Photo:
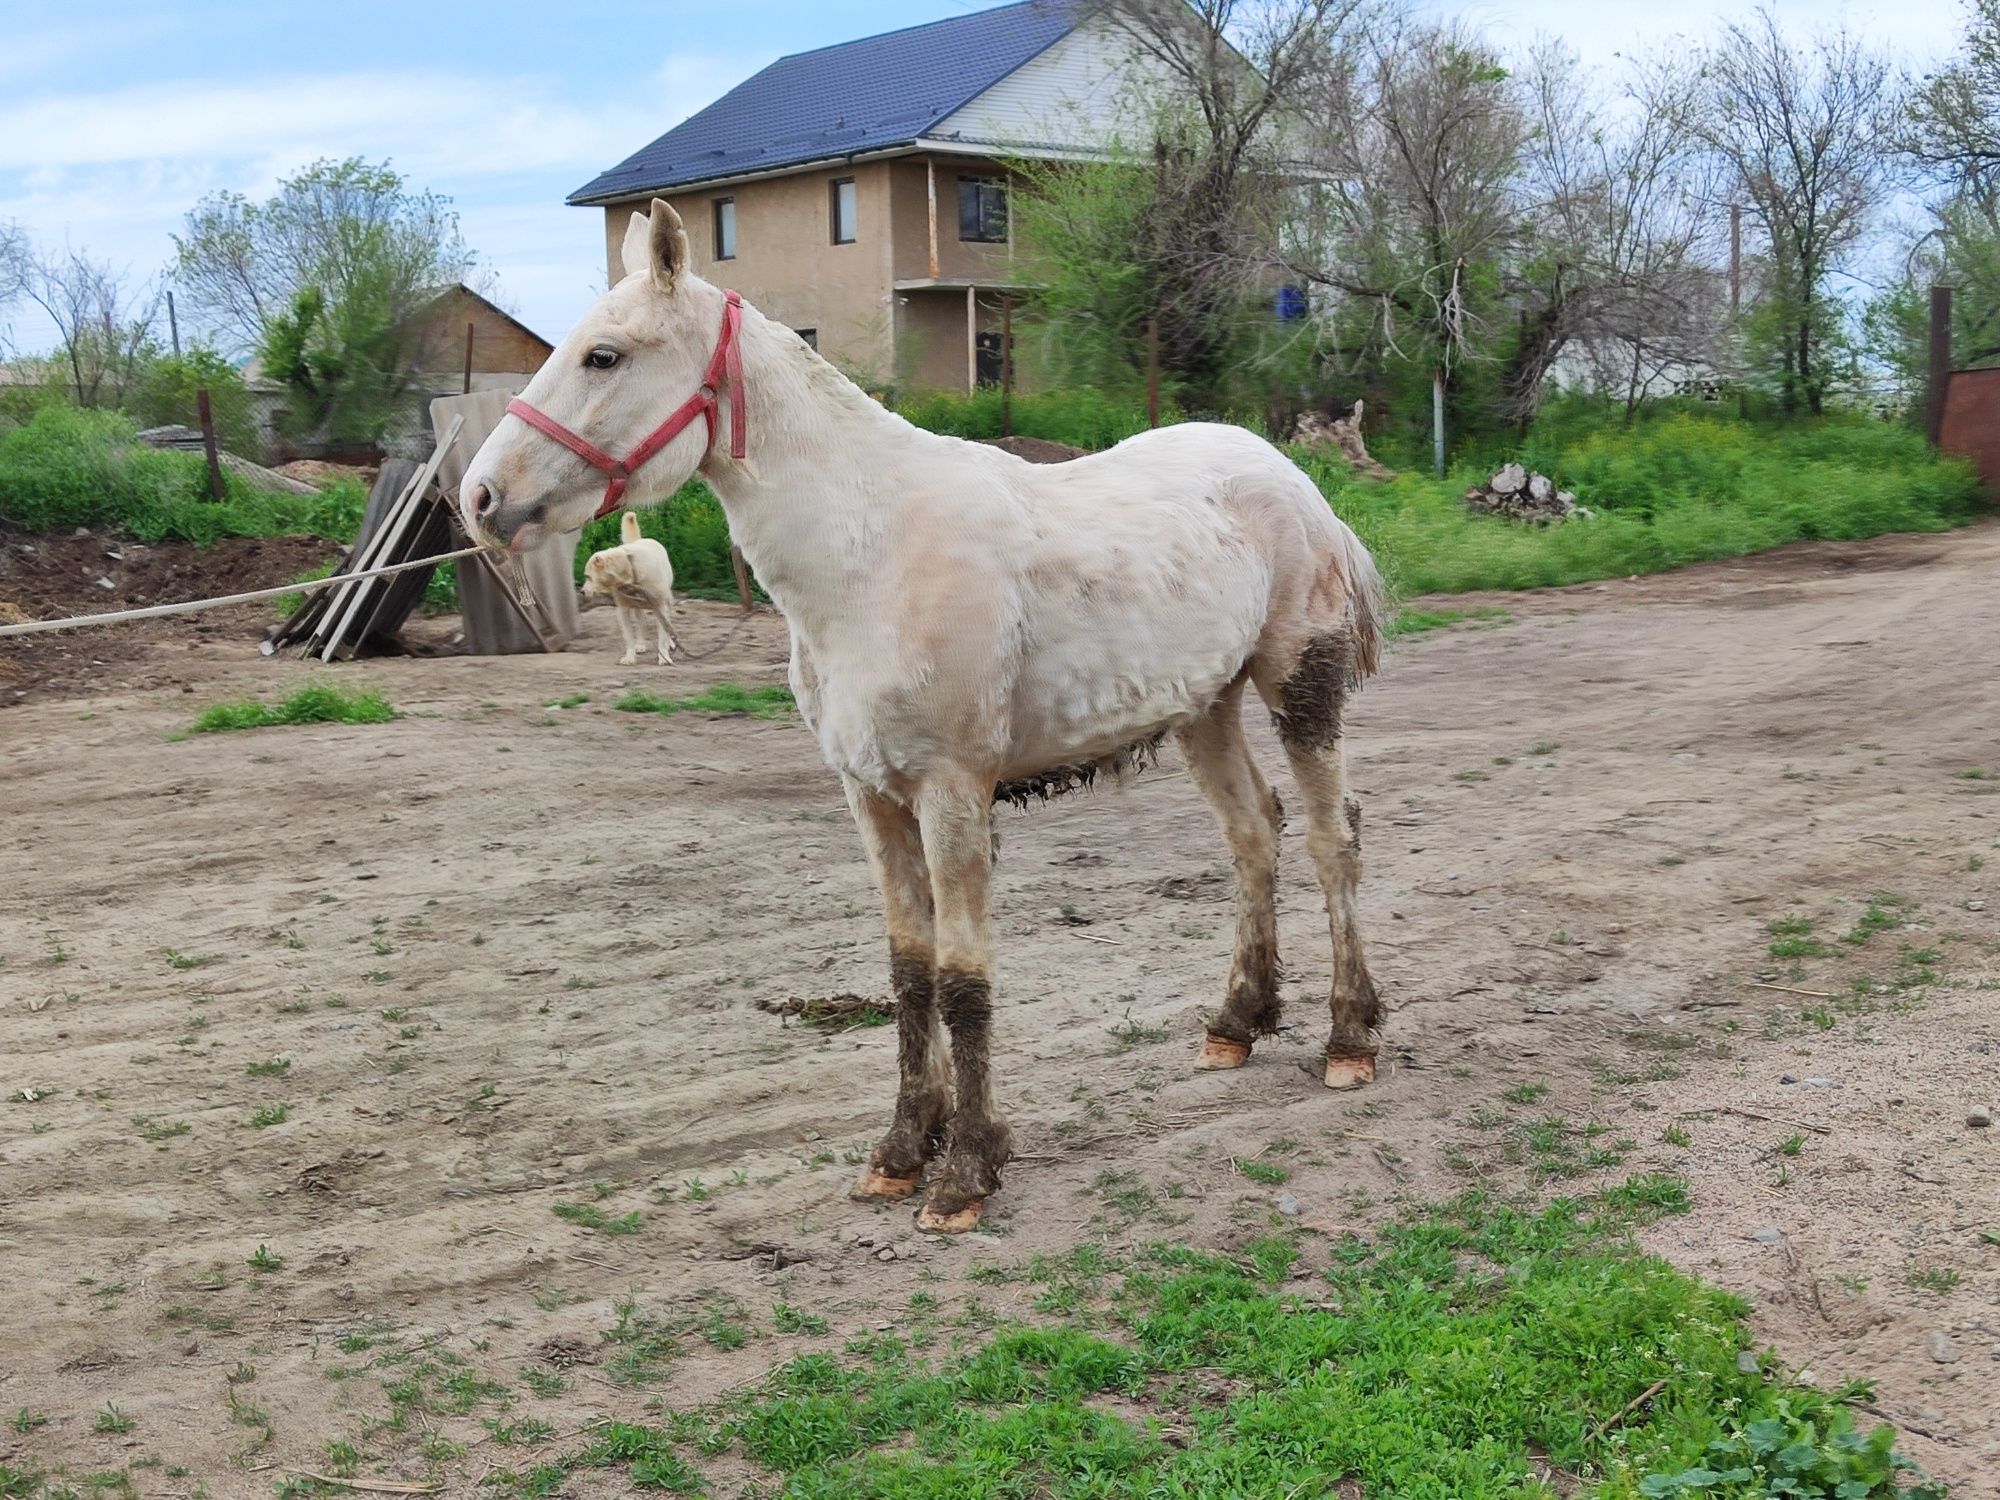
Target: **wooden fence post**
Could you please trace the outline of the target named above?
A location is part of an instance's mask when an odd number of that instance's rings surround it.
[[[225,498],[225,487],[219,459],[218,447],[209,391],[205,387],[196,392],[198,416],[202,433],[212,497],[218,501]]]
[[[1952,289],[1947,286],[1933,286],[1930,294],[1927,408],[1927,432],[1929,441],[1934,448],[1941,441],[1945,402],[1950,377],[1951,355],[1951,317]]]
[[[475,323],[468,321],[466,330],[462,394],[470,394],[472,389],[471,385]]]

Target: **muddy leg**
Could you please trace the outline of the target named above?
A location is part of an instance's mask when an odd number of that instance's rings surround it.
[[[919,1228],[948,1233],[963,1232],[977,1226],[985,1198],[1001,1187],[999,1172],[1011,1153],[1011,1132],[994,1105],[990,1076],[991,965],[986,903],[992,851],[991,780],[963,779],[928,783],[919,797],[918,815],[925,860],[931,875],[936,934],[936,998],[950,1035],[956,1098],[945,1157],[918,1218]]]
[[[900,1083],[892,1126],[876,1147],[852,1195],[858,1199],[897,1200],[911,1195],[941,1141],[951,1110],[945,1046],[934,997],[933,976],[934,955],[930,885],[916,821],[910,812],[851,780],[847,784],[848,800],[883,896],[890,951],[891,981],[897,1003]]]
[[[1191,776],[1213,808],[1231,852],[1237,887],[1237,926],[1229,985],[1223,1010],[1210,1025],[1195,1065],[1199,1069],[1234,1068],[1247,1061],[1255,1039],[1274,1033],[1281,1013],[1275,906],[1275,880],[1282,815],[1276,798],[1251,758],[1241,725],[1241,683],[1226,693],[1205,716],[1182,729],[1178,736]]]
[[[663,665],[672,663],[672,651],[679,648],[679,642],[672,628],[670,605],[656,611],[656,616],[658,635],[658,663]]]
[[[1356,897],[1361,865],[1359,804],[1346,792],[1341,714],[1352,682],[1351,649],[1343,635],[1331,634],[1310,641],[1278,689],[1275,719],[1304,803],[1308,826],[1308,847],[1327,900],[1333,951],[1331,1021],[1324,1077],[1328,1088],[1354,1088],[1373,1080],[1377,1049],[1374,1033],[1383,1021],[1383,1008],[1367,966],[1358,927]]]

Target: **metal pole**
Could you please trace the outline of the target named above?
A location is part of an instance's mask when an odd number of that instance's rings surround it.
[[[1436,478],[1441,479],[1445,476],[1445,378],[1443,368],[1434,369],[1432,388],[1433,402],[1433,425],[1434,471]]]
[[[472,389],[471,382],[475,323],[468,321],[466,331],[462,394],[470,394]]]
[[[1157,318],[1149,318],[1147,324],[1147,408],[1149,427],[1156,429],[1159,425],[1159,348]]]
[[[1741,204],[1731,204],[1730,210],[1730,309],[1733,316],[1740,312],[1741,290]]]
[[[1002,437],[1011,437],[1013,433],[1011,402],[1013,379],[1011,322],[1012,304],[1011,295],[1003,295],[1002,305],[1001,358],[1001,394],[1002,406],[1001,415]]]
[[[175,360],[179,361],[182,355],[174,297],[172,291],[167,291],[166,300],[169,317],[172,346]]]
[[[1927,409],[1927,432],[1930,443],[1934,446],[1940,444],[1951,366],[1951,317],[1952,289],[1947,286],[1932,286],[1930,298]]]
[[[196,392],[198,416],[202,433],[212,496],[219,501],[225,497],[225,488],[219,458],[217,441],[209,391],[205,387]]]

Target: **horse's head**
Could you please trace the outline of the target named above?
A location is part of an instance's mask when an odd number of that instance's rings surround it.
[[[689,245],[679,214],[656,198],[649,214],[633,213],[622,246],[623,277],[593,304],[532,379],[520,399],[593,448],[622,460],[686,398],[700,389],[723,321],[724,293],[688,271]],[[460,490],[461,513],[471,537],[490,546],[527,550],[546,536],[582,526],[598,510],[606,495],[607,475],[517,414],[501,421],[468,465]],[[630,475],[624,503],[646,505],[669,495],[690,477],[706,454],[709,423],[694,419]]]

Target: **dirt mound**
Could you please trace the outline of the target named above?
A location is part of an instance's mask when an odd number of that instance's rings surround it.
[[[338,548],[318,537],[231,538],[204,550],[182,542],[145,545],[91,532],[51,536],[0,533],[0,623],[10,608],[23,620],[62,618],[254,590],[286,583],[324,563]],[[0,707],[40,696],[61,696],[123,682],[152,685],[164,680],[155,666],[132,675],[162,641],[197,641],[228,635],[241,636],[248,652],[274,613],[270,604],[253,604],[207,613],[0,642],[0,680],[6,684]]]
[[[1030,462],[1051,464],[1063,462],[1085,455],[1089,450],[1057,442],[1031,437],[1013,436],[980,441],[989,446],[994,446]]]
[[[377,466],[350,465],[314,459],[297,459],[274,467],[271,472],[318,489],[345,479],[353,479],[365,489],[372,486],[379,471]]]

